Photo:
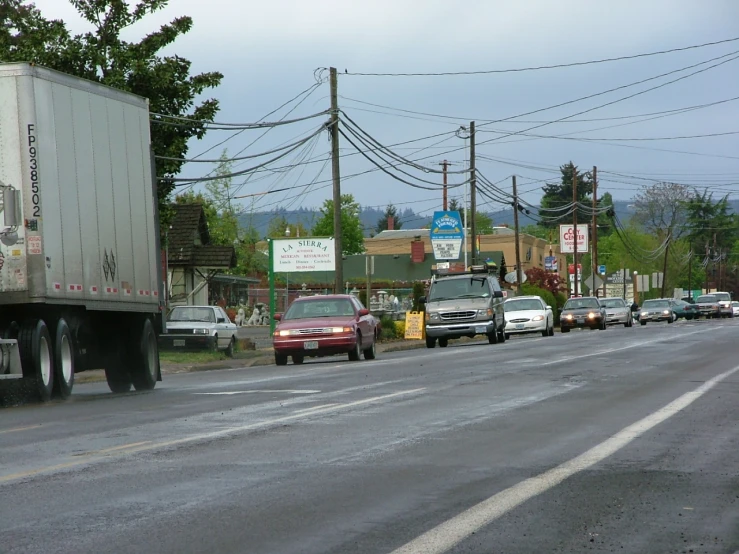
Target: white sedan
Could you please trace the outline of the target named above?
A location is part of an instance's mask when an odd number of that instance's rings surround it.
[[[544,337],[553,336],[554,332],[553,313],[551,306],[548,306],[540,296],[520,296],[508,299],[504,303],[504,308],[506,323],[505,330],[506,338],[513,334],[519,334],[540,332]]]
[[[739,317],[739,301],[732,301],[731,305],[734,317]]]

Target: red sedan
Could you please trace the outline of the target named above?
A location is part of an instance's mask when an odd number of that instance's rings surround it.
[[[278,322],[274,333],[273,342],[276,365],[286,365],[290,355],[294,364],[302,364],[305,357],[319,357],[338,354],[348,354],[349,361],[358,361],[363,353],[366,359],[374,359],[376,355],[376,342],[381,330],[377,321],[355,297],[350,295],[327,295],[300,298],[294,301],[285,314],[276,314],[275,318]]]

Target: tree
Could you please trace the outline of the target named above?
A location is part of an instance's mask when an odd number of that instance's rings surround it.
[[[660,182],[644,188],[635,198],[635,220],[643,225],[647,231],[654,234],[660,242],[659,249],[664,245],[664,252],[662,296],[666,296],[667,280],[668,256],[671,243],[676,242],[686,231],[685,225],[687,218],[686,204],[691,198],[690,190],[685,186],[677,183]]]
[[[287,237],[288,228],[292,238],[301,237],[308,237],[311,233],[307,230],[303,224],[299,222],[291,225],[283,214],[272,218],[268,226],[267,235],[268,238],[276,238]]]
[[[151,113],[160,115],[151,126],[151,144],[157,158],[156,173],[160,218],[164,230],[171,216],[169,204],[174,185],[173,179],[185,162],[189,139],[205,135],[204,121],[212,121],[218,110],[218,100],[206,99],[196,105],[196,100],[207,90],[219,85],[223,77],[218,71],[191,75],[191,62],[174,54],[162,55],[161,51],[172,45],[176,39],[190,31],[193,23],[192,18],[185,16],[177,18],[136,42],[124,41],[121,36],[148,16],[166,7],[169,0],[140,0],[133,5],[121,0],[70,0],[82,18],[93,26],[94,31],[72,36],[62,21],[47,21],[32,4],[24,5],[22,0],[4,0],[0,9],[0,58],[4,61],[29,61],[76,76],[98,82],[148,98]],[[191,121],[173,123],[167,116],[184,117]]]
[[[525,271],[527,282],[533,286],[546,290],[554,294],[566,291],[566,286],[562,283],[562,279],[558,273],[545,271],[544,269],[537,267],[533,267]]]
[[[560,224],[568,224],[573,222],[571,210],[564,207],[571,205],[573,198],[573,176],[577,175],[577,201],[583,203],[590,203],[593,189],[591,176],[589,172],[581,173],[573,163],[571,162],[560,167],[561,177],[561,182],[546,184],[542,189],[544,193],[541,202],[541,208],[552,210],[562,208],[562,212],[552,211],[543,213],[547,215],[547,219],[540,224],[550,228],[556,227]],[[590,223],[591,217],[586,210],[578,209],[578,223]]]
[[[360,209],[359,204],[355,202],[353,195],[349,194],[341,194],[341,204],[342,246],[343,254],[348,255],[358,254],[364,252],[364,237],[362,229],[362,225],[359,217]],[[324,201],[323,206],[319,209],[320,215],[312,230],[314,236],[334,236],[334,224],[333,220],[334,204],[333,200],[329,199]]]
[[[401,218],[397,215],[397,208],[391,203],[386,207],[385,212],[378,222],[376,228],[377,234],[388,229],[388,223],[390,218],[392,217],[394,222],[394,229],[398,230],[402,228],[402,222]]]

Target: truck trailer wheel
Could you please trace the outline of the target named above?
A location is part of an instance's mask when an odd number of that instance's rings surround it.
[[[65,320],[61,317],[57,324],[54,343],[54,393],[63,399],[68,398],[71,394],[73,388],[75,367],[74,358],[73,338],[69,327]]]
[[[157,340],[153,325],[149,319],[145,319],[141,327],[141,331],[137,339],[135,334],[132,343],[132,353],[131,360],[133,364],[131,370],[131,375],[133,386],[137,391],[146,390],[152,390],[155,386],[157,381],[159,366],[159,358]]]
[[[24,378],[35,383],[35,389],[43,402],[51,400],[54,384],[54,369],[51,338],[44,320],[27,320],[21,325],[18,334],[18,341],[20,349],[21,364]]]
[[[129,357],[122,338],[118,336],[113,338],[110,347],[110,351],[106,357],[104,369],[107,383],[112,393],[119,394],[129,392],[132,384],[128,365]]]

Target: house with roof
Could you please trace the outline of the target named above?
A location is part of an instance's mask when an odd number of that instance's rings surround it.
[[[167,233],[167,291],[170,305],[210,305],[209,286],[214,277],[220,273],[236,266],[237,261],[234,247],[211,244],[206,217],[202,204],[173,204],[174,215]]]

